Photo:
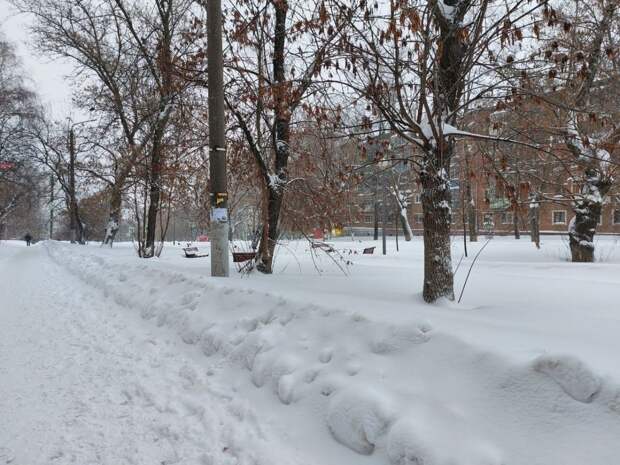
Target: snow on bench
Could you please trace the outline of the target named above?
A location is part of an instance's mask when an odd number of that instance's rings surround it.
[[[202,253],[204,254],[199,253],[199,249],[196,247],[187,247],[183,249],[186,258],[195,258],[206,257],[209,255],[206,253]]]

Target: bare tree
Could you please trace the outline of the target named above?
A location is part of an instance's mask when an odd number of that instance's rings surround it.
[[[14,4],[21,10],[34,14],[36,21],[33,31],[37,39],[37,47],[43,52],[70,59],[76,65],[81,84],[77,89],[79,103],[84,107],[98,111],[103,129],[121,135],[123,143],[111,147],[99,144],[99,148],[108,156],[105,173],[97,173],[110,186],[110,213],[105,242],[112,244],[121,220],[122,195],[129,179],[138,162],[145,164],[147,169],[141,171],[147,185],[147,205],[143,239],[139,248],[139,255],[149,258],[157,253],[155,245],[158,215],[161,197],[161,173],[169,146],[165,143],[171,115],[185,87],[176,70],[176,64],[185,50],[177,46],[185,21],[185,15],[192,2],[188,0],[157,0],[145,3],[129,3],[122,0],[86,0],[75,3],[58,0],[14,0]]]
[[[458,129],[464,110],[482,104],[503,82],[489,78],[493,69],[502,65],[493,61],[493,52],[507,42],[514,43],[522,38],[519,26],[540,6],[521,0],[500,4],[486,0],[420,0],[405,2],[391,0],[387,6],[363,2],[354,6],[362,17],[354,23],[358,33],[349,35],[347,71],[347,82],[376,107],[392,130],[419,150],[422,156],[412,161],[416,166],[422,188],[422,202],[424,217],[425,266],[423,296],[428,303],[441,298],[454,299],[450,242],[451,202],[449,184],[456,137],[493,138],[488,135],[478,136]]]
[[[301,106],[329,98],[317,92],[323,88],[321,70],[328,67],[337,42],[341,39],[343,30],[350,24],[351,11],[336,7],[329,8],[328,2],[277,0],[264,1],[244,0],[229,6],[226,17],[227,61],[226,65],[227,82],[227,105],[238,133],[242,135],[259,173],[264,207],[262,234],[258,252],[257,269],[265,273],[272,273],[274,253],[280,232],[282,208],[287,190],[292,182],[289,171],[293,129],[300,116]]]

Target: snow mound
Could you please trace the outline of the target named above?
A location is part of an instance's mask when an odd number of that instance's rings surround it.
[[[430,338],[429,332],[431,328],[426,324],[409,324],[402,326],[392,325],[388,325],[377,332],[370,342],[370,347],[372,352],[378,354],[386,354],[407,348],[411,345],[428,342]]]
[[[378,438],[385,433],[394,416],[394,411],[387,399],[374,390],[366,389],[347,388],[335,394],[328,405],[327,424],[332,434],[336,440],[359,453],[369,455],[373,453]]]
[[[454,425],[446,425],[438,429],[436,422],[419,419],[415,421],[409,418],[405,418],[395,423],[388,434],[387,452],[391,464],[396,465],[503,465],[501,454],[494,446],[469,434],[465,428],[454,429]]]
[[[602,386],[601,379],[597,376],[582,362],[574,357],[565,355],[560,356],[544,355],[536,359],[533,364],[533,368],[538,372],[545,374],[552,378],[569,396],[578,401],[586,403],[591,402],[600,391]]]

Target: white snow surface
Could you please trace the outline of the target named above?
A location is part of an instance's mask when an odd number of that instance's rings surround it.
[[[208,259],[186,260],[179,247],[167,246],[160,259],[138,259],[130,243],[111,248],[46,242],[27,248],[17,241],[0,245],[0,464],[52,464],[367,465],[613,465],[620,456],[620,305],[620,244],[617,238],[597,238],[597,264],[570,264],[565,239],[543,237],[541,251],[526,239],[494,238],[478,259],[461,303],[424,304],[419,293],[423,268],[421,239],[417,236],[410,242],[401,241],[399,254],[389,241],[389,256],[350,254],[371,243],[334,240],[333,245],[353,262],[345,276],[326,254],[312,260],[307,244],[295,241],[280,249],[274,276],[232,274],[230,279],[210,278]],[[481,242],[469,245],[470,256],[462,261],[454,281],[457,294]],[[454,264],[461,260],[462,240],[453,239]]]

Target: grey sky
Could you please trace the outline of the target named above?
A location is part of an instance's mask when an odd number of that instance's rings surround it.
[[[13,7],[5,0],[0,0],[0,30],[5,39],[14,45],[22,63],[26,79],[38,94],[42,102],[54,118],[63,119],[71,114],[79,113],[72,109],[70,93],[71,93],[70,83],[65,77],[71,75],[72,69],[68,62],[54,61],[48,57],[39,55],[32,49],[29,36],[28,27],[32,20],[29,16],[17,15]]]

